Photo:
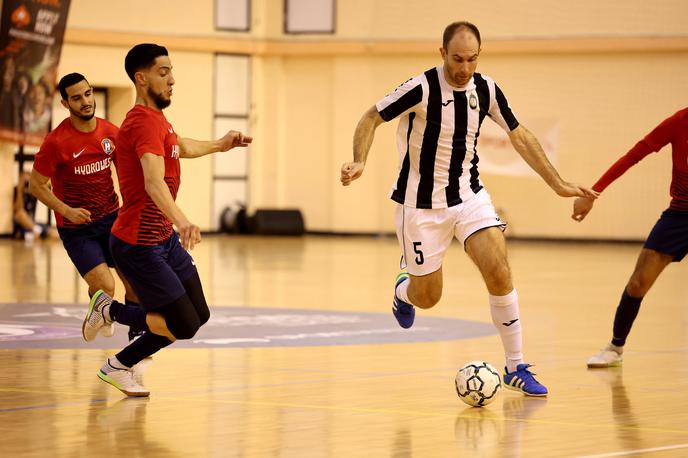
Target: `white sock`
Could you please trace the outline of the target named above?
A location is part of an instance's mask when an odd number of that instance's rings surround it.
[[[411,304],[410,300],[408,298],[408,288],[410,284],[410,279],[408,279],[408,280],[401,282],[396,288],[395,292],[398,299],[400,299],[405,302]]]
[[[492,320],[500,335],[505,354],[507,371],[511,372],[516,370],[517,365],[523,363],[521,323],[519,317],[519,312],[518,295],[515,289],[505,296],[497,296],[489,295],[489,300],[491,312]]]
[[[105,364],[101,367],[101,371],[106,374],[107,374],[115,370],[127,370],[132,369],[122,364],[115,355],[107,360]]]

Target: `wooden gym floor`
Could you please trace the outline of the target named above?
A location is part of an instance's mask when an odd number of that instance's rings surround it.
[[[487,295],[479,275],[459,246],[453,246],[445,260],[445,290],[441,303],[431,311],[418,312],[416,324],[409,332],[399,329],[390,312],[393,280],[399,262],[395,239],[356,237],[263,238],[210,236],[193,252],[215,320],[191,342],[172,346],[155,355],[144,377],[151,399],[128,399],[94,375],[100,366],[123,343],[124,327],[112,341],[101,338],[89,346],[77,338],[88,295],[58,240],[32,244],[0,239],[0,457],[75,457],[104,456],[157,457],[467,457],[688,456],[688,263],[670,265],[646,298],[626,349],[624,367],[610,370],[587,370],[585,360],[607,343],[617,302],[641,245],[510,242],[510,259],[520,297],[526,359],[551,392],[547,399],[528,398],[503,390],[494,403],[482,409],[466,407],[454,393],[453,380],[456,369],[470,360],[486,360],[500,368],[503,364],[500,342],[491,327]]]

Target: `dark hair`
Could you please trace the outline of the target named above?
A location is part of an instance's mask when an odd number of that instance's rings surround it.
[[[82,74],[78,73],[71,73],[66,75],[61,78],[58,84],[58,88],[60,93],[63,100],[68,100],[68,95],[66,89],[82,81],[86,81],[90,87],[90,84]]]
[[[454,36],[459,30],[463,29],[467,29],[474,34],[477,40],[480,48],[481,44],[481,38],[480,33],[477,27],[473,24],[467,21],[459,21],[449,24],[445,29],[443,35],[443,48],[446,50],[449,43]]]
[[[125,60],[125,69],[127,74],[132,81],[135,82],[135,73],[140,70],[150,68],[154,63],[156,58],[162,56],[168,56],[168,52],[166,48],[157,44],[143,43],[135,46],[127,53]]]

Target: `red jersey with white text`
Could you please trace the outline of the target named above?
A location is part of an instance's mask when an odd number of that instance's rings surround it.
[[[119,201],[114,189],[110,166],[115,150],[115,141],[118,131],[117,127],[104,119],[96,118],[96,129],[91,132],[81,132],[74,127],[69,118],[59,124],[57,128],[48,134],[35,157],[33,168],[39,173],[50,178],[54,195],[72,208],[84,208],[90,212],[92,221],[96,221],[119,209]],[[56,212],[56,225],[62,228],[74,228],[84,225],[73,223]]]
[[[684,108],[662,122],[656,127],[623,156],[612,165],[593,187],[597,191],[601,192],[612,182],[632,166],[652,152],[658,152],[666,145],[670,143],[672,147],[672,179],[670,189],[671,201],[669,209],[684,211],[688,211],[688,108]]]
[[[118,151],[116,165],[123,203],[111,233],[128,244],[149,246],[160,245],[173,234],[172,222],[165,216],[145,190],[143,170],[140,158],[147,153],[155,154],[164,158],[164,179],[172,196],[175,201],[180,184],[179,142],[172,126],[162,112],[138,104],[130,110],[121,126],[117,140]]]

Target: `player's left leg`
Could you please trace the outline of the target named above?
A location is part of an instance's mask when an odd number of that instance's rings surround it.
[[[522,332],[519,311],[518,295],[513,286],[512,278],[507,256],[506,243],[502,230],[497,227],[488,227],[474,233],[466,239],[465,244],[466,251],[480,271],[488,290],[490,307],[493,322],[500,335],[505,352],[506,364],[503,380],[506,388],[518,391],[531,396],[546,396],[548,392],[546,388],[535,379],[533,373],[528,370],[531,365],[524,363],[522,351]]]
[[[117,266],[111,252],[110,243],[110,236],[112,227],[117,216],[118,212],[113,213],[92,224],[93,228],[92,231],[94,240],[98,243],[108,266],[115,269],[125,288],[124,304],[130,307],[144,310],[140,304],[138,298],[131,285],[122,272]],[[139,336],[146,330],[135,326],[129,326],[128,335],[130,341]],[[109,295],[114,297],[114,293]]]
[[[625,287],[616,310],[613,327],[613,336],[611,342],[598,353],[590,358],[587,363],[589,368],[602,368],[621,365],[623,360],[622,356],[624,347],[634,321],[638,314],[641,302],[661,273],[672,262],[680,262],[688,253],[688,212],[667,209],[662,214],[652,229],[637,260],[635,268],[628,282]]]
[[[111,272],[106,263],[102,262],[91,269],[82,276],[88,285],[88,290],[89,296],[93,296],[98,290],[102,290],[110,296],[114,296],[115,286],[115,282]]]
[[[83,275],[83,277],[88,286],[88,293],[91,298],[97,291],[101,290],[110,296],[114,296],[115,286],[115,282],[113,277],[107,264],[104,262],[97,265]],[[115,330],[113,323],[106,323],[98,332],[104,337],[113,337]]]
[[[674,260],[674,256],[643,248],[637,260],[635,268],[623,292],[615,313],[612,339],[610,343],[598,353],[591,357],[587,363],[588,368],[604,368],[622,365],[623,359],[623,349],[639,311],[643,299],[664,269]]]

